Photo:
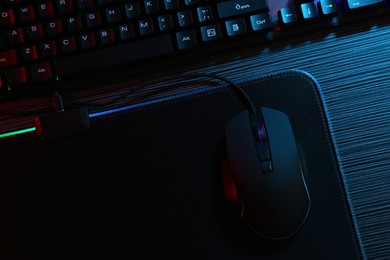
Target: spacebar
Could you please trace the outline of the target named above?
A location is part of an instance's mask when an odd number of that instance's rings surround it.
[[[166,54],[172,53],[173,51],[171,39],[169,35],[165,35],[129,43],[91,52],[59,59],[55,61],[55,65],[58,77],[60,78],[74,76],[100,69],[102,69],[117,65],[125,64],[134,61],[155,57]]]

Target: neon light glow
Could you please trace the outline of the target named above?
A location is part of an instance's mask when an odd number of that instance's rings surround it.
[[[24,129],[11,132],[0,134],[0,138],[4,138],[12,136],[26,133],[35,131],[37,129],[34,127],[30,127],[32,128],[28,128]]]

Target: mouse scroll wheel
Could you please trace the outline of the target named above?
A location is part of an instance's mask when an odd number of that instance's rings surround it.
[[[256,125],[252,128],[254,128],[255,138],[257,142],[263,143],[267,142],[267,135],[266,131],[265,126],[261,124],[262,125]]]
[[[270,149],[266,130],[264,125],[262,124],[260,125],[255,125],[253,130],[255,138],[257,151],[261,162],[269,161],[271,160]]]
[[[270,149],[266,130],[265,126],[262,124],[257,124],[253,127],[256,143],[257,141],[256,147],[259,159],[261,166],[262,169],[265,174],[271,173],[273,169],[272,165]]]

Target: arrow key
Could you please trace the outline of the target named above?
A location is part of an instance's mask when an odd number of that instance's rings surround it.
[[[338,12],[337,3],[336,5],[336,0],[320,0],[320,2],[318,2],[318,7],[320,14],[324,16],[329,17],[337,16]]]
[[[295,7],[287,7],[279,10],[278,15],[279,21],[282,27],[283,26],[289,26],[296,25],[298,22],[297,16],[296,12]]]
[[[315,4],[311,2],[312,3],[307,3],[301,4],[301,6],[302,16],[305,22],[309,22],[318,20],[317,13],[317,8]]]

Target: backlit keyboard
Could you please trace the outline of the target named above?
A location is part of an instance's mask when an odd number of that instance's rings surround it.
[[[147,69],[151,60],[158,68],[158,62],[168,59],[181,59],[187,55],[193,55],[202,50],[217,50],[232,43],[239,47],[241,42],[267,42],[294,35],[308,33],[322,29],[383,15],[389,14],[387,2],[380,0],[318,0],[314,1],[236,0],[221,1],[213,0],[56,0],[50,1],[0,0],[0,97],[17,91],[34,89],[36,85],[50,87],[68,79],[120,67],[143,66]]]

